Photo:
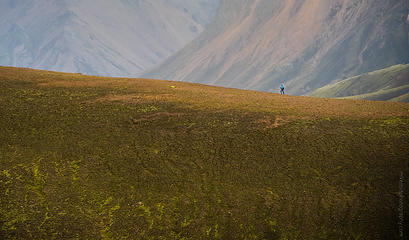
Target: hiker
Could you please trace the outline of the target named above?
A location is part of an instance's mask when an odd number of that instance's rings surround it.
[[[282,83],[281,82],[280,93],[281,94],[283,95],[284,93],[284,84]]]

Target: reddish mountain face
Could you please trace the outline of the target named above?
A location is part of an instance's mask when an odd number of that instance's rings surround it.
[[[304,94],[333,81],[397,64],[409,62],[409,43],[408,39],[409,27],[408,15],[409,11],[409,0],[375,0],[371,1],[357,0],[272,0],[222,0],[215,19],[201,35],[190,44],[160,65],[143,75],[149,77],[202,83],[232,87],[278,92],[279,82],[285,82],[289,93],[296,94]]]

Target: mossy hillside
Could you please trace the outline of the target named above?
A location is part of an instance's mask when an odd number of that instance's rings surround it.
[[[8,239],[51,238],[117,239],[317,239],[365,239],[397,237],[399,177],[401,171],[408,175],[409,131],[409,104],[401,103],[320,99],[286,96],[184,83],[143,79],[115,79],[10,68],[0,68],[0,213],[1,235]]]
[[[409,64],[404,65],[400,64],[383,69],[346,79],[337,83],[328,85],[316,90],[309,94],[309,96],[318,97],[329,97],[362,99],[373,100],[403,101],[408,102],[407,97],[409,85]]]

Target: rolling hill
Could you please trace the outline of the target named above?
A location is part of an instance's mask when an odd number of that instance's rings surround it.
[[[163,63],[146,72],[144,77],[203,83],[221,86],[278,92],[280,82],[285,82],[289,93],[299,95],[305,94],[328,84],[334,80],[353,76],[398,64],[409,62],[409,2],[405,0],[382,0],[366,1],[344,0],[329,1],[325,0],[280,0],[276,1],[264,0],[253,1],[239,0],[222,0],[215,18],[201,35]]]
[[[406,178],[409,173],[409,104],[405,103],[299,97],[162,80],[98,77],[0,66],[0,239],[47,239],[51,238],[118,239],[128,238],[133,239],[399,239],[399,225],[406,234],[409,229],[399,220],[400,204],[407,206],[408,199],[401,196],[409,190]],[[403,218],[408,220],[408,211],[403,211]]]
[[[341,81],[318,89],[311,93],[309,96],[331,98],[344,98],[363,99],[372,100],[395,101],[409,102],[409,64],[404,65],[398,65],[353,77]]]
[[[114,0],[100,0],[96,1],[88,0],[77,1],[65,0],[1,0],[0,5],[0,65],[36,68],[40,69],[108,76],[126,76],[135,75],[160,62],[178,50],[197,36],[212,19],[217,8],[219,0]]]

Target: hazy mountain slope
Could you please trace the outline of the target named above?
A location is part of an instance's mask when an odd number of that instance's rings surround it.
[[[218,0],[197,0],[193,1],[181,0],[101,0],[97,1],[87,0],[80,1],[62,0],[2,0],[0,4],[2,16],[0,20],[0,65],[18,66],[72,72],[101,75],[132,75],[142,71],[163,60],[197,36],[212,18],[217,8]]]
[[[351,96],[343,97],[345,99],[362,99],[371,100],[390,101],[394,101],[409,102],[409,84],[403,86],[390,89],[381,90],[374,92],[373,92],[366,94],[355,95]]]
[[[396,64],[409,62],[408,20],[409,0],[375,0],[371,1],[355,0],[338,0],[334,1],[320,0],[285,0],[272,1],[268,0],[240,1],[222,0],[217,15],[214,20],[202,34],[190,44],[162,64],[148,72],[143,76],[156,78],[205,83],[242,88],[272,91],[278,91],[279,83],[285,81],[289,93],[302,94],[323,86],[334,80],[364,73]]]
[[[184,239],[189,240],[212,239],[234,240],[245,239],[400,239],[397,226],[401,224],[403,233],[409,232],[409,225],[398,219],[408,219],[409,211],[401,212],[399,206],[408,206],[408,199],[400,195],[409,191],[405,176],[409,176],[409,104],[405,103],[301,97],[169,81],[98,77],[6,67],[0,67],[0,239],[96,239]]]
[[[404,65],[397,65],[390,67],[343,80],[339,82],[325,86],[316,90],[308,95],[316,97],[326,97],[333,98],[346,97],[362,99],[377,100],[398,100],[408,101],[408,99],[404,97],[409,93],[409,64]]]

